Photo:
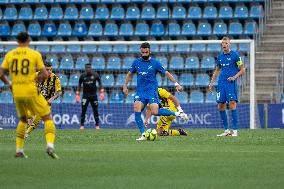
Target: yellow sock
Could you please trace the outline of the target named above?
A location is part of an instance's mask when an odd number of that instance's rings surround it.
[[[55,126],[52,120],[47,120],[47,122],[46,120],[44,124],[45,128],[46,140],[48,146],[52,146],[52,148],[54,143],[55,137]]]
[[[179,136],[180,134],[178,130],[169,130],[169,136]]]
[[[28,131],[27,129],[28,134],[38,127],[41,121],[41,120],[40,116],[35,116],[35,118],[31,125],[29,126]]]
[[[24,145],[24,137],[26,129],[26,126],[27,124],[21,121],[19,121],[16,131],[16,147],[17,151],[19,149],[23,149]]]

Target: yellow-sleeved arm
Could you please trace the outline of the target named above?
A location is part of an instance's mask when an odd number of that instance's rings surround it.
[[[61,85],[60,80],[56,75],[55,86],[55,90],[56,92],[61,91]]]
[[[171,93],[170,93],[166,90],[162,88],[158,88],[158,92],[160,97],[168,99],[171,95]]]

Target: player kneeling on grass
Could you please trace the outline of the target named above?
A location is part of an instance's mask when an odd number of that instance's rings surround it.
[[[177,130],[170,130],[170,128],[171,124],[176,117],[177,116],[160,116],[159,119],[156,130],[157,130],[158,135],[163,136],[168,136],[168,135],[172,136],[176,136],[183,135],[187,136],[189,134],[182,128],[181,128]],[[177,98],[170,93],[165,89],[161,88],[158,88],[158,93],[161,104],[162,107],[170,110],[174,112],[180,111],[178,112],[183,112],[183,111]],[[146,116],[144,124],[146,128],[148,126],[148,122],[151,115],[151,111],[149,106],[147,106]]]
[[[40,92],[45,98],[49,105],[50,107],[52,103],[52,102],[60,96],[62,95],[61,86],[59,78],[52,72],[52,65],[50,62],[46,62],[46,60],[44,64],[48,74],[48,78],[46,79],[42,82],[37,82],[37,87]],[[40,122],[42,121],[40,116],[38,115],[31,115],[29,112],[28,124],[28,128],[25,134],[25,138],[27,138],[30,133],[39,126]],[[40,73],[38,72],[35,74],[37,75]]]

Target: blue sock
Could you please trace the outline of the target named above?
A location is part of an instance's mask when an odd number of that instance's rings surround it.
[[[238,130],[238,114],[237,110],[233,110],[230,112],[232,112],[231,116],[232,114],[232,122],[233,128],[234,130]]]
[[[158,116],[166,116],[175,115],[175,112],[172,111],[164,108],[160,108],[158,111],[157,117]]]
[[[144,125],[143,121],[141,117],[141,112],[135,112],[135,121],[139,129],[141,134],[143,134],[145,132]]]
[[[225,110],[221,111],[219,111],[220,113],[221,118],[224,128],[224,130],[228,130],[228,121],[227,114]]]

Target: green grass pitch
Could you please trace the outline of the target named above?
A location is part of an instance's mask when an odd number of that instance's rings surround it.
[[[74,188],[78,189],[123,188],[173,188],[206,189],[239,188],[244,189],[248,188],[265,189],[284,189],[284,130],[240,130],[238,137],[215,137],[222,130],[206,130],[196,129],[190,130],[190,137],[160,137],[155,141],[134,141],[138,134],[138,130],[130,129],[126,130],[116,129],[118,130],[104,129],[99,130],[87,129],[82,132],[78,130],[57,130],[56,151],[61,160],[50,159],[45,152],[44,130],[37,130],[30,135],[25,145],[25,151],[29,159],[15,159],[15,130],[0,130],[0,189],[42,189],[46,188],[51,189],[69,189]]]

